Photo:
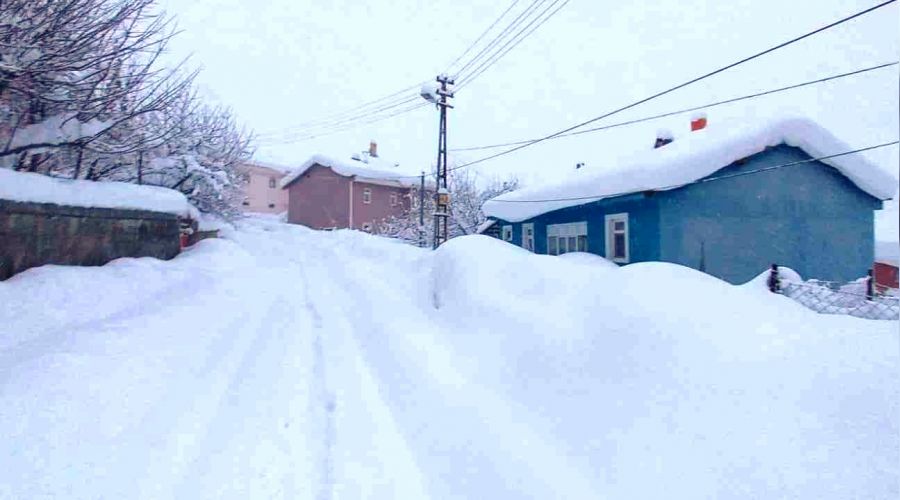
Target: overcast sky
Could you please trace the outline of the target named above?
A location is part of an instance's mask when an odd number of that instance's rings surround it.
[[[231,106],[242,121],[262,136],[256,158],[293,167],[318,152],[346,157],[377,140],[382,156],[400,163],[398,170],[408,174],[431,168],[435,158],[437,111],[427,107],[383,121],[312,140],[300,141],[283,130],[336,113],[433,77],[454,60],[510,3],[506,0],[457,0],[450,2],[403,0],[337,0],[326,2],[303,0],[162,0],[183,31],[173,43],[171,58],[192,55],[191,65],[202,67],[200,86],[208,98]],[[526,139],[551,133],[666,88],[870,6],[876,0],[774,0],[617,2],[590,0],[572,0],[559,13],[472,84],[459,92],[448,123],[450,148]],[[764,90],[898,59],[900,15],[894,4],[834,29],[603,122],[609,123]],[[710,127],[736,120],[754,121],[777,114],[801,114],[813,118],[856,148],[898,138],[898,69],[894,68],[709,110]],[[593,134],[547,142],[477,166],[488,177],[514,173],[529,184],[567,174],[580,161],[597,170],[619,157],[650,147],[659,127],[685,133],[690,117],[685,115]],[[885,169],[898,174],[897,147],[867,155]],[[480,158],[485,152],[460,154],[461,161]],[[522,10],[530,1],[521,0],[513,11]]]

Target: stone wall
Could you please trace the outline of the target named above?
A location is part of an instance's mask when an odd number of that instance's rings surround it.
[[[116,258],[149,256],[167,260],[176,256],[180,250],[178,217],[172,214],[134,210],[73,207],[39,203],[28,203],[0,200],[0,281],[29,268],[49,264],[92,266],[104,264]]]

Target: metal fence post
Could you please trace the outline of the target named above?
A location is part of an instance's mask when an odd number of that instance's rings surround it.
[[[871,268],[867,273],[866,286],[866,296],[867,300],[872,300],[874,296],[874,287],[873,272]]]
[[[773,263],[770,269],[770,273],[767,282],[768,287],[771,293],[778,293],[780,289],[780,285],[778,272],[778,268],[777,264]]]

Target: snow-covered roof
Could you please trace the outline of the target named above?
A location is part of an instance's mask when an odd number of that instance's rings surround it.
[[[53,178],[41,174],[21,172],[0,168],[0,199],[22,202],[49,203],[61,205],[91,208],[106,208],[143,210],[166,213],[198,219],[199,213],[181,192],[161,187],[139,185],[117,182],[99,182]]]
[[[881,263],[888,264],[896,267],[900,267],[900,244],[896,241],[875,241],[875,261]]]
[[[290,168],[283,165],[262,161],[252,160],[245,163],[245,166],[250,167],[254,167],[272,170],[277,172],[281,174],[287,174],[291,172]]]
[[[496,223],[496,220],[490,219],[483,221],[476,229],[476,234],[482,234]]]
[[[486,215],[513,222],[521,221],[547,212],[629,193],[651,190],[673,189],[701,179],[734,162],[760,152],[768,147],[783,144],[800,148],[814,158],[847,151],[853,149],[812,121],[801,118],[789,118],[749,127],[730,123],[713,126],[690,133],[661,148],[643,152],[629,159],[595,173],[582,172],[559,183],[522,189],[501,195],[485,203],[482,209]],[[837,169],[861,189],[882,200],[892,198],[896,193],[897,180],[890,174],[868,161],[859,153],[821,161]],[[553,200],[557,201],[513,202],[517,200]],[[558,198],[578,198],[564,200]]]
[[[369,157],[365,161],[352,159],[342,160],[323,155],[314,155],[298,168],[281,180],[281,187],[286,188],[306,172],[311,167],[318,165],[329,168],[337,174],[347,177],[355,177],[361,181],[370,180],[380,184],[386,183],[397,186],[410,187],[418,184],[418,179],[395,169],[393,165],[379,158]]]

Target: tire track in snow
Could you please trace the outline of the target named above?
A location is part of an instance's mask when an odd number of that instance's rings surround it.
[[[334,415],[336,408],[336,396],[329,388],[327,366],[323,346],[323,319],[311,296],[311,284],[307,271],[306,263],[298,259],[291,259],[296,265],[304,285],[304,307],[312,318],[314,331],[313,346],[313,372],[315,392],[310,400],[310,414],[316,416],[320,419],[319,423],[322,427],[319,459],[320,471],[319,484],[316,493],[316,500],[331,500],[334,495],[334,460],[335,428]]]

